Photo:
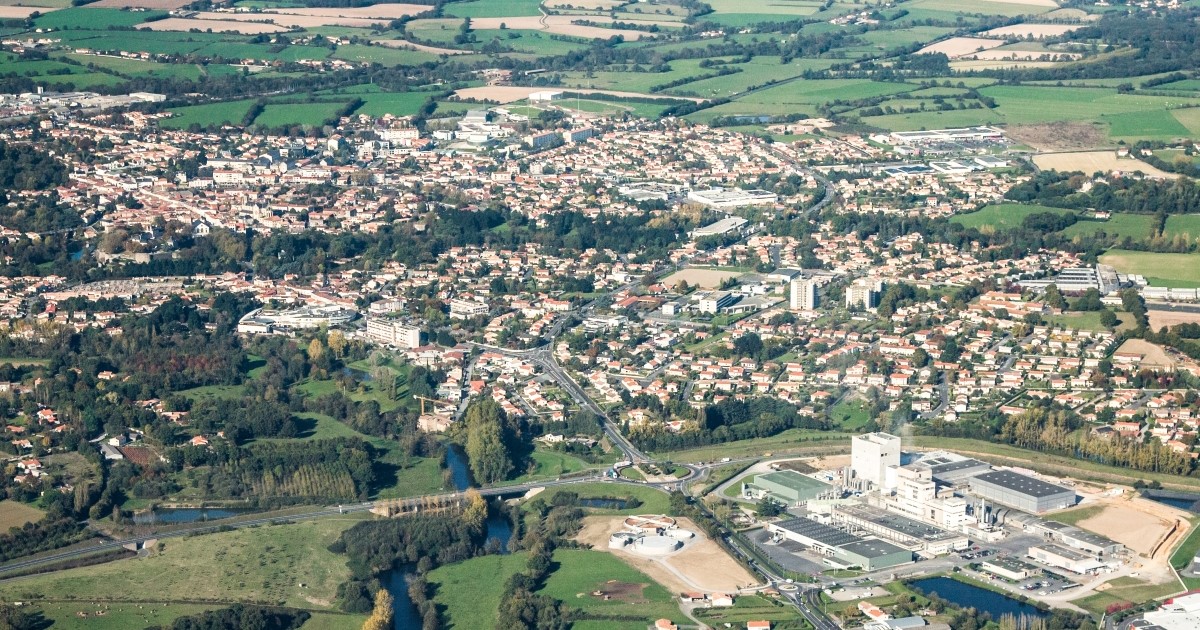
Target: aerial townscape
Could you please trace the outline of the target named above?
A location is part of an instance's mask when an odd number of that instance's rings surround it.
[[[0,630],[1200,630],[1200,0],[278,0],[0,0]]]

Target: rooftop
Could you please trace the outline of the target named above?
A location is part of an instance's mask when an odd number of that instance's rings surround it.
[[[993,471],[973,476],[972,482],[977,480],[1030,496],[1041,498],[1069,492],[1074,493],[1070,489],[1038,480],[1012,471]]]

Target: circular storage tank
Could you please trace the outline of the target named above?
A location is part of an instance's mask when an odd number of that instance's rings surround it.
[[[649,531],[654,531],[673,528],[676,523],[674,518],[663,515],[638,515],[627,517],[624,522],[624,526],[634,530]]]
[[[676,528],[665,531],[664,535],[675,539],[683,541],[692,539],[695,535],[692,531]]]
[[[632,546],[633,550],[641,554],[648,555],[667,555],[679,549],[683,544],[676,539],[664,536],[643,536],[635,541]]]
[[[609,548],[613,548],[618,549],[623,548],[629,544],[635,537],[633,534],[626,532],[619,532],[611,535],[608,544]]]

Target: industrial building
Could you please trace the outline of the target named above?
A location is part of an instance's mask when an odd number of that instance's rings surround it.
[[[971,495],[1022,511],[1036,514],[1075,505],[1075,492],[1071,489],[1041,481],[1032,477],[1006,470],[1001,470],[980,474],[970,478],[967,482]]]
[[[791,470],[784,470],[758,475],[751,481],[742,483],[742,496],[752,500],[758,500],[766,495],[787,506],[795,506],[810,500],[820,498],[831,493],[833,487],[826,483]]]
[[[911,468],[929,470],[932,480],[938,483],[948,485],[954,485],[968,478],[991,470],[991,465],[976,459],[966,458],[952,453],[940,452],[930,454],[910,465]]]
[[[868,533],[883,540],[889,541],[907,549],[926,552],[937,555],[963,550],[970,546],[967,535],[953,532],[878,508],[869,506],[848,504],[835,506],[832,511],[832,516],[835,522],[843,524],[851,531]]]
[[[891,567],[912,562],[912,552],[882,540],[862,538],[807,518],[800,517],[776,523],[767,524],[768,531],[781,537],[801,544],[820,554],[828,557],[831,565],[846,567],[857,566],[869,571]]]
[[[366,336],[373,341],[383,344],[403,348],[415,348],[420,346],[421,332],[419,328],[406,324],[402,321],[381,317],[369,317],[366,323]]]
[[[806,278],[798,278],[791,281],[789,307],[793,310],[800,310],[811,311],[816,309],[818,305],[818,290],[817,283],[814,279]]]
[[[888,467],[900,467],[901,441],[898,437],[884,433],[870,433],[852,437],[851,469],[855,478],[868,482],[875,488],[884,488]]]
[[[746,219],[739,217],[727,217],[711,224],[694,230],[691,233],[692,238],[700,238],[708,236],[717,236],[743,229],[748,223]]]
[[[473,300],[463,299],[452,299],[450,302],[450,317],[454,319],[467,319],[478,316],[487,315],[490,309],[486,303]]]
[[[1060,292],[1069,293],[1081,293],[1093,288],[1099,291],[1101,295],[1105,295],[1120,288],[1120,283],[1118,275],[1113,267],[1105,265],[1098,265],[1094,267],[1079,267],[1062,269],[1055,277],[1035,280],[1023,280],[1018,283],[1023,288],[1044,290],[1051,284],[1056,286]]]
[[[688,200],[714,208],[730,209],[739,207],[774,204],[779,199],[776,194],[768,191],[757,189],[726,189],[714,187],[706,190],[694,190],[688,193]]]
[[[976,141],[994,141],[1003,140],[1005,136],[1002,130],[994,127],[983,126],[964,128],[954,128],[922,131],[892,132],[889,136],[891,143],[899,145],[920,144],[938,142]]]
[[[1031,531],[1059,544],[1096,557],[1112,556],[1125,550],[1125,546],[1106,537],[1069,525],[1052,521],[1039,521],[1028,527]]]
[[[1051,543],[1029,547],[1028,556],[1037,561],[1055,568],[1059,568],[1079,574],[1092,573],[1104,567],[1104,563],[1087,554]]]

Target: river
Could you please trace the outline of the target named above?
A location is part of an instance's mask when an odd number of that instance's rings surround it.
[[[422,620],[408,593],[408,582],[415,574],[415,565],[407,564],[386,573],[380,578],[383,585],[393,597],[395,614],[393,626],[395,630],[408,630],[422,628]],[[498,545],[499,552],[503,554],[509,553],[509,543],[513,533],[511,522],[504,514],[492,509],[486,522],[487,530],[487,544]],[[449,445],[446,456],[446,464],[451,474],[451,478],[456,490],[463,491],[471,487],[471,477],[466,453],[457,445]]]
[[[978,612],[990,614],[993,620],[998,621],[1003,615],[1010,614],[1016,617],[1022,616],[1044,618],[1047,614],[1031,605],[1023,603],[1011,597],[946,577],[930,577],[910,582],[911,586],[927,594],[935,593],[941,598],[961,608],[975,608]]]

